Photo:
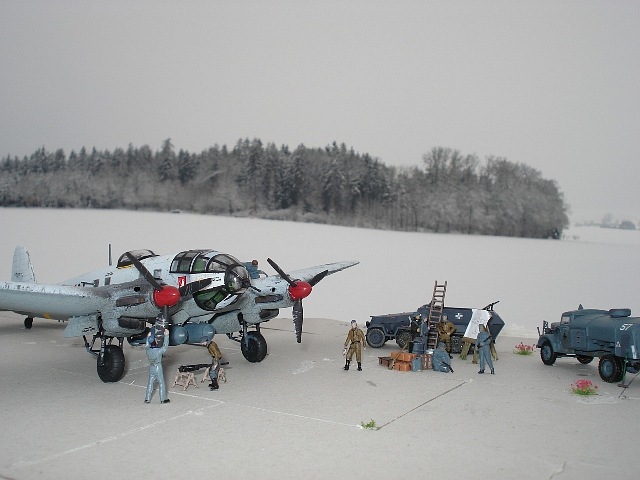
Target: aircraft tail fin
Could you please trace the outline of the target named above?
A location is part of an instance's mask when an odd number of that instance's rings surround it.
[[[13,257],[12,274],[11,280],[15,282],[36,283],[35,274],[28,251],[23,246],[16,246]]]

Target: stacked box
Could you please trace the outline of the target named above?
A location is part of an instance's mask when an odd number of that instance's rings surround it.
[[[411,363],[409,362],[400,361],[396,361],[394,365],[394,369],[400,371],[411,371]]]
[[[379,361],[379,364],[388,368],[392,365],[394,370],[403,371],[417,371],[422,370],[416,365],[412,365],[416,362],[423,364],[422,355],[403,352],[393,352],[391,357],[378,357]]]
[[[410,362],[419,355],[416,355],[418,354],[400,351],[398,352],[392,352],[391,356],[392,358],[397,360],[398,361],[406,362]]]

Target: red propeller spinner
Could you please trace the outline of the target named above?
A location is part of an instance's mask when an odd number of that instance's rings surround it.
[[[292,284],[290,284],[288,288],[289,294],[292,300],[300,300],[307,297],[312,291],[312,286],[308,283],[304,281],[297,280]]]
[[[178,288],[170,285],[164,285],[159,289],[154,289],[153,295],[153,299],[156,306],[162,309],[166,307],[169,308],[175,306],[179,302],[181,297],[180,292]]]

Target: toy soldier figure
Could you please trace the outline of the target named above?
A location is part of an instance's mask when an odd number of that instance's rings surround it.
[[[418,313],[411,319],[410,324],[410,330],[412,338],[412,340],[414,339],[421,334],[421,332],[422,318],[420,313]]]
[[[146,345],[146,352],[149,362],[149,378],[146,392],[145,403],[150,403],[156,380],[158,383],[161,403],[169,403],[170,401],[166,395],[166,389],[163,372],[162,361],[162,357],[169,345],[169,331],[157,322],[156,325],[148,335]],[[159,335],[163,332],[163,336]]]
[[[220,366],[220,361],[222,354],[219,348],[214,340],[210,340],[207,344],[207,349],[209,353],[212,357],[212,362],[210,367],[209,374],[211,380],[211,384],[209,384],[210,390],[217,390],[219,387],[218,381],[218,377]]]
[[[344,346],[343,355],[346,356],[346,362],[343,370],[349,370],[349,364],[355,352],[358,365],[357,371],[361,371],[362,348],[366,348],[365,336],[361,329],[358,328],[356,320],[351,320],[351,328],[348,333]]]
[[[491,343],[491,337],[487,331],[485,325],[479,324],[479,332],[476,341],[476,347],[479,353],[479,357],[480,367],[479,374],[483,374],[485,367],[485,361],[489,365],[491,374],[494,374],[494,369],[491,357],[490,345]]]
[[[437,349],[433,353],[432,362],[432,366],[433,370],[441,372],[453,372],[451,365],[450,357],[448,353],[445,348],[445,342],[439,342]]]
[[[248,272],[251,279],[259,279],[261,274],[265,274],[266,275],[264,271],[260,270],[258,267],[258,260],[255,260],[255,259],[250,262],[245,262],[244,264],[247,269]]]
[[[448,320],[447,315],[442,315],[442,316],[436,327],[438,332],[438,339],[445,343],[446,350],[449,354],[451,351],[451,335],[456,332],[456,326],[452,322]]]

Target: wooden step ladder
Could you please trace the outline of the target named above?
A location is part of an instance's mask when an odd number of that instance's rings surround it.
[[[425,322],[426,323],[427,339],[427,344],[426,348],[434,350],[437,348],[438,342],[438,334],[437,325],[440,321],[442,317],[447,284],[446,280],[444,284],[440,284],[436,281],[434,285],[434,288],[428,316]]]

